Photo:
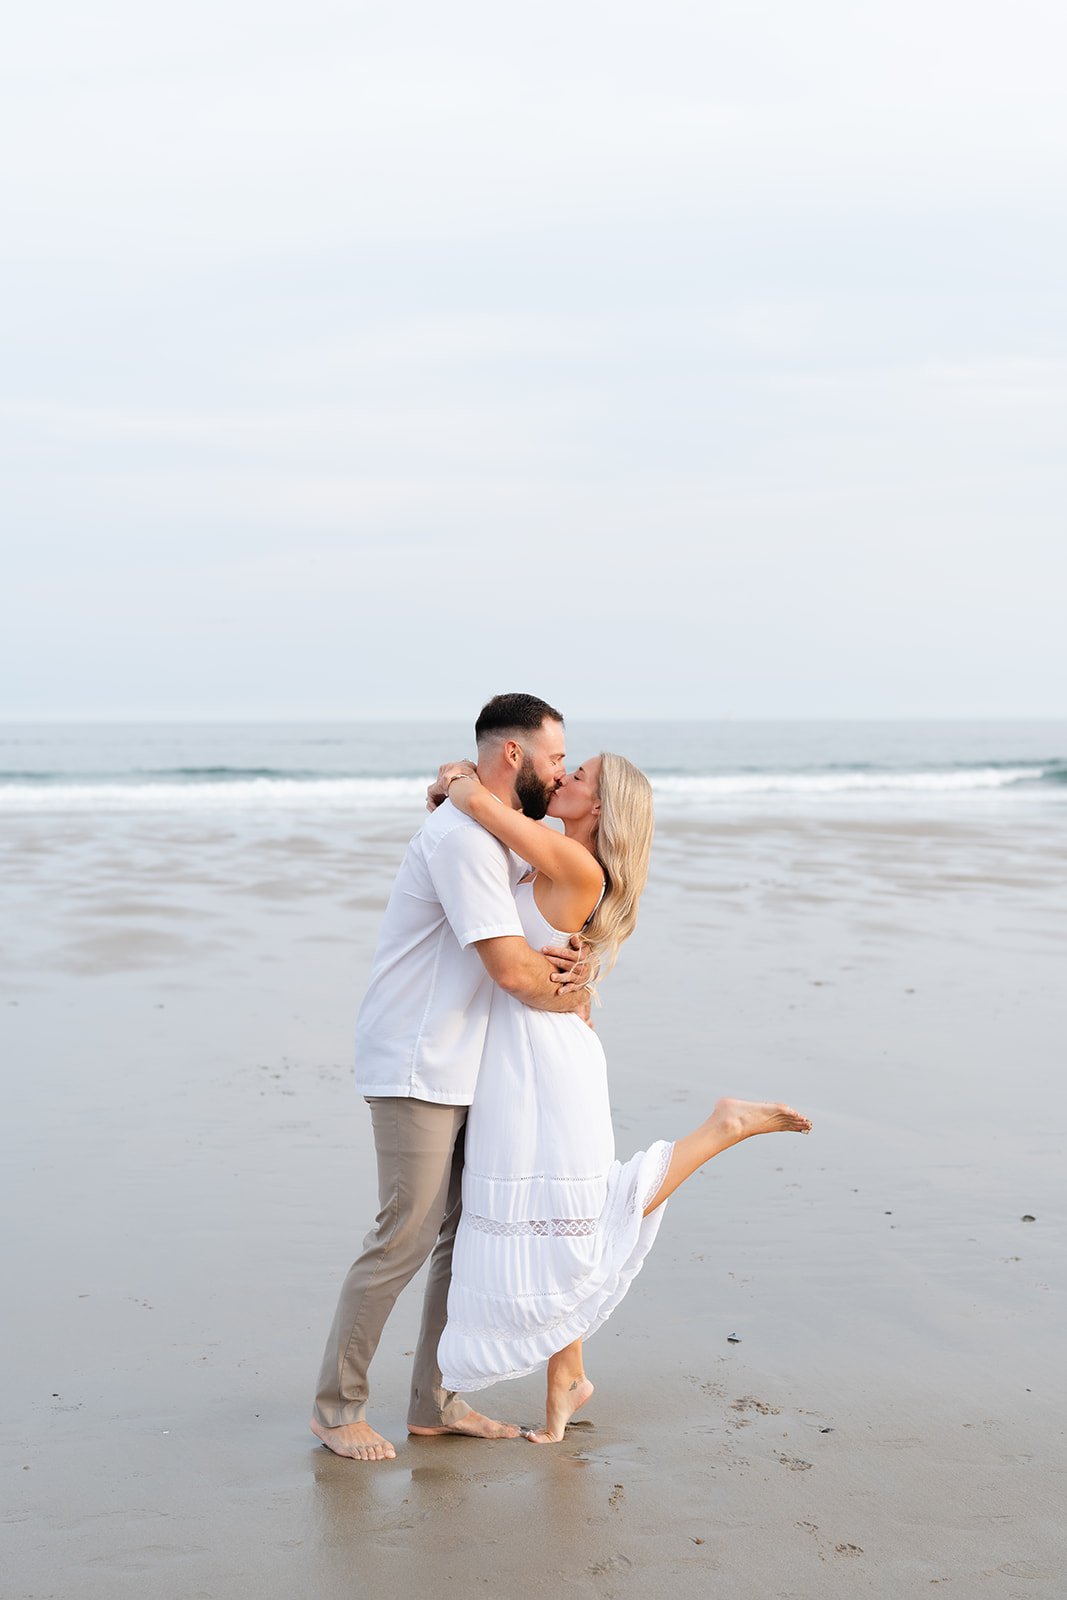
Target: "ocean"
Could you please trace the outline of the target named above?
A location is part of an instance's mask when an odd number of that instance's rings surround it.
[[[420,810],[427,781],[441,760],[473,755],[473,739],[469,723],[412,721],[404,723],[11,724],[0,726],[0,813],[249,813]],[[633,759],[651,778],[659,811],[711,812],[929,806],[953,811],[1067,803],[1067,721],[1001,722],[600,722],[576,720],[567,729],[572,764],[605,747]]]

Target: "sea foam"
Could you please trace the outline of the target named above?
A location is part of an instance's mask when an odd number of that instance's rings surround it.
[[[179,781],[86,779],[76,782],[51,779],[0,781],[0,812],[73,813],[320,811],[419,809],[431,776],[426,776],[288,777],[279,775]],[[649,774],[655,797],[660,808],[712,806],[779,796],[784,800],[874,798],[881,794],[919,798],[1037,787],[1041,779],[1062,780],[1061,769],[1030,766],[990,766],[937,770],[890,770],[772,771],[707,774]]]

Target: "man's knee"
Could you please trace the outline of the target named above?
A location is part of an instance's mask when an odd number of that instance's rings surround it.
[[[430,1255],[445,1224],[454,1185],[455,1150],[467,1109],[429,1104],[415,1100],[383,1099],[371,1101],[379,1170],[380,1210],[374,1226],[364,1243],[364,1255],[374,1254],[383,1268],[416,1271]]]
[[[412,1271],[418,1270],[432,1252],[439,1236],[442,1219],[434,1212],[390,1208],[379,1215],[372,1230],[364,1241],[362,1257],[374,1256],[383,1264],[397,1265],[414,1263]]]

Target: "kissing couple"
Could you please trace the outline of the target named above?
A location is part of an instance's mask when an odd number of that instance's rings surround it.
[[[654,831],[651,788],[645,775],[620,755],[602,752],[566,774],[563,715],[528,694],[501,694],[488,701],[475,723],[477,761],[445,764],[429,792],[430,816],[408,846],[391,894],[356,1030],[356,1080],[370,1108],[377,1158],[380,1212],[344,1282],[325,1353],[311,1424],[320,1442],[339,1455],[362,1461],[392,1459],[395,1446],[366,1422],[369,1365],[397,1296],[429,1257],[430,1265],[410,1392],[408,1434],[516,1438],[523,1429],[479,1414],[462,1397],[502,1380],[547,1370],[546,1425],[523,1433],[532,1444],[559,1442],[572,1415],[594,1392],[583,1366],[583,1344],[623,1299],[657,1234],[665,1200],[686,1178],[721,1151],[757,1133],[810,1130],[810,1121],[784,1105],[720,1099],[704,1124],[674,1142],[658,1141],[623,1164],[616,1160],[604,1052],[589,1022],[590,994],[635,926]],[[562,822],[563,831],[543,825],[546,814]]]

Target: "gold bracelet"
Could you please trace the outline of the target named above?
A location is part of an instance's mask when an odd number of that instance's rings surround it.
[[[445,792],[449,794],[452,784],[462,778],[476,778],[476,774],[472,773],[457,773],[447,780],[445,787]]]

